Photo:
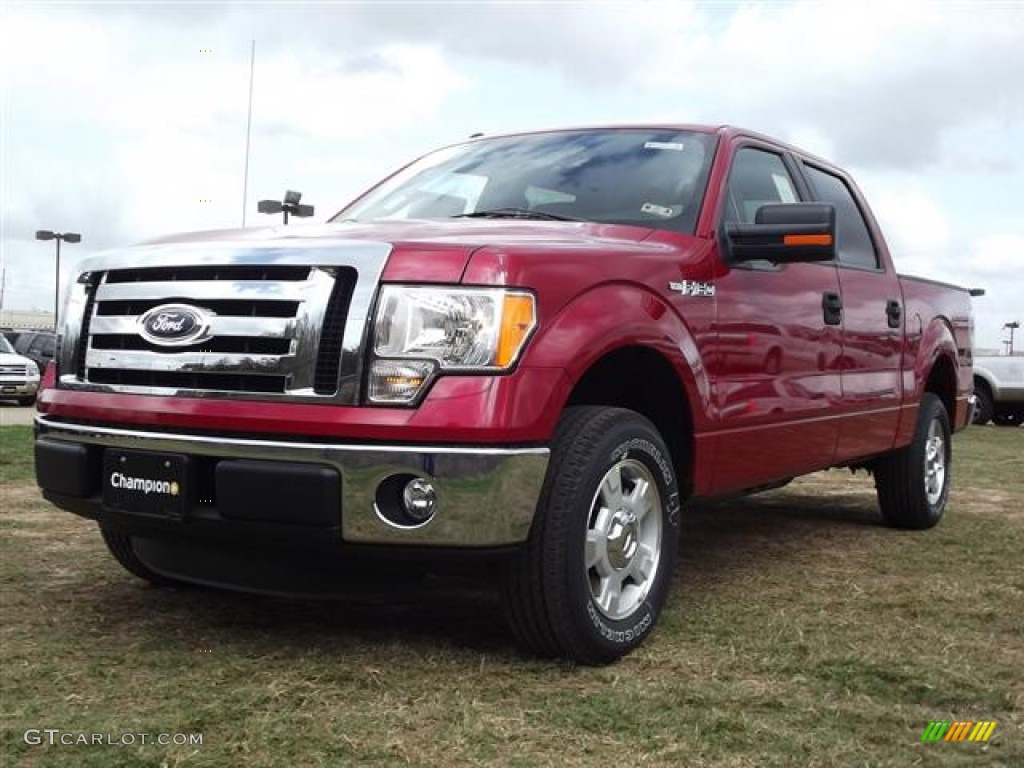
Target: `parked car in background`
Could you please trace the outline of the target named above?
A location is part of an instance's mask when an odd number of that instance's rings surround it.
[[[15,352],[32,360],[39,367],[40,371],[44,371],[46,367],[54,358],[56,345],[56,336],[53,332],[45,331],[27,331],[19,334],[14,343]]]
[[[32,360],[17,354],[6,337],[0,335],[0,399],[16,399],[20,405],[28,406],[34,403],[39,386],[40,370]]]
[[[976,399],[974,418],[974,424],[985,424],[991,421],[1000,426],[1017,426],[1024,422],[1024,355],[974,355],[974,392]]]

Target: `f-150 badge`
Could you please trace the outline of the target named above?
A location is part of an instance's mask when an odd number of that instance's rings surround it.
[[[710,282],[690,281],[673,281],[668,283],[668,286],[671,291],[677,292],[684,296],[690,296],[711,297],[715,295],[715,288],[714,284]]]

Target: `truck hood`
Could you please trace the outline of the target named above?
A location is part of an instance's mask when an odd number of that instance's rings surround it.
[[[212,246],[244,247],[249,244],[261,247],[301,247],[326,244],[333,240],[349,243],[365,242],[391,246],[391,254],[382,276],[383,280],[448,283],[459,282],[463,277],[475,252],[485,249],[491,254],[515,254],[521,257],[538,256],[548,258],[555,254],[570,254],[577,258],[587,258],[595,255],[620,260],[625,256],[676,249],[660,239],[658,231],[647,228],[588,222],[539,221],[504,219],[463,219],[438,220],[382,220],[370,222],[347,222],[208,231],[174,235],[146,242],[143,246],[200,248],[205,244]]]
[[[579,245],[589,242],[603,248],[611,241],[640,242],[650,236],[653,230],[646,228],[588,222],[537,221],[516,219],[463,219],[436,220],[381,220],[369,222],[347,222],[239,229],[211,230],[172,235],[148,241],[142,245],[160,245],[180,243],[224,242],[260,242],[279,241],[283,244],[294,241],[336,239],[368,240],[399,245],[434,247],[442,245],[475,248],[485,245],[504,244],[570,243]]]
[[[0,365],[13,365],[17,366],[21,365],[26,366],[35,366],[35,363],[30,359],[16,354],[6,353],[0,353]]]

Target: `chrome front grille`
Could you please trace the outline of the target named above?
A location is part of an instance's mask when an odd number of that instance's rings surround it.
[[[213,263],[209,254],[197,255],[177,252],[171,259],[133,259],[121,256],[82,274],[69,302],[60,380],[60,387],[148,394],[214,397],[272,397],[350,403],[357,401],[362,339],[370,306],[388,248],[377,244],[362,244],[361,254],[329,253],[327,248],[256,248],[219,256],[223,263]],[[196,343],[172,346],[141,332],[145,313],[164,305],[186,305],[208,319],[209,328]],[[350,242],[339,251],[357,250]],[[296,263],[303,254],[309,261]]]
[[[19,376],[24,377],[28,376],[28,367],[24,365],[0,365],[0,375],[5,376]]]

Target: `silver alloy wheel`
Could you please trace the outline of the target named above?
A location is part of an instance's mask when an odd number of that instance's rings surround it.
[[[592,597],[597,608],[609,619],[618,620],[629,616],[645,601],[657,574],[662,546],[662,502],[656,481],[646,465],[634,459],[623,459],[611,467],[602,478],[591,504],[586,538],[584,566]]]
[[[929,504],[933,505],[937,503],[941,497],[944,489],[946,470],[945,443],[940,423],[934,419],[929,426],[928,434],[925,442],[924,461],[924,477],[926,497]]]

